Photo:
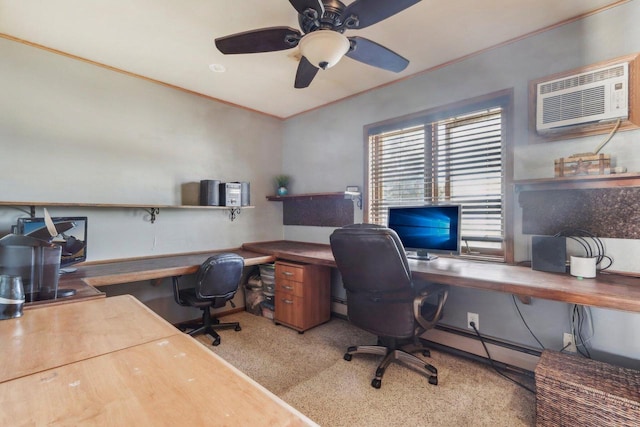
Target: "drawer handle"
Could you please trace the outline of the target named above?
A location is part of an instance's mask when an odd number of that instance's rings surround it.
[[[282,299],[282,302],[288,304],[293,304],[293,301],[292,300]]]
[[[293,286],[291,286],[281,285],[282,288],[288,290],[292,290],[294,289]]]
[[[282,272],[283,275],[288,276],[293,276],[294,274],[294,273],[286,271]]]

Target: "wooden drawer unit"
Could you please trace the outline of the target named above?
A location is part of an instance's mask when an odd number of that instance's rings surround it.
[[[275,270],[275,309],[274,320],[276,324],[282,324],[302,332],[329,320],[330,316],[330,268],[323,266],[276,261]]]

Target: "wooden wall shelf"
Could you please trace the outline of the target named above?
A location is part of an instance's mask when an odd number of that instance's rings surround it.
[[[522,212],[522,234],[553,235],[562,230],[578,229],[586,230],[599,237],[627,239],[640,239],[640,215],[635,208],[640,202],[640,173],[625,173],[623,174],[574,176],[545,179],[520,180],[514,182]]]
[[[272,201],[282,201],[295,199],[310,198],[344,198],[344,192],[328,192],[324,193],[309,193],[297,194],[281,196],[266,196],[267,200]]]
[[[35,207],[72,207],[95,208],[109,208],[142,209],[146,210],[151,215],[151,223],[155,222],[157,214],[159,214],[160,209],[195,209],[218,210],[230,210],[230,220],[233,221],[238,216],[242,209],[251,208],[255,206],[243,206],[239,207],[219,206],[183,205],[165,205],[143,204],[116,204],[94,203],[85,203],[45,202],[32,202],[26,201],[22,202],[6,201],[0,201],[0,206],[6,206],[19,208],[22,207],[28,207],[30,216],[35,217]]]
[[[321,226],[326,227],[341,227],[354,222],[354,218],[353,199],[345,198],[345,192],[327,192],[323,193],[307,193],[282,196],[267,196],[267,200],[274,201],[283,202],[283,225]]]
[[[548,190],[581,189],[613,188],[624,187],[640,187],[640,173],[621,173],[623,174],[599,175],[586,175],[563,177],[553,178],[533,179],[517,180],[513,182],[517,191],[539,191]]]

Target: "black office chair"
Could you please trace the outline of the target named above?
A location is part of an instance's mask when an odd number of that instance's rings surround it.
[[[239,255],[232,253],[222,253],[210,257],[201,265],[196,275],[196,283],[194,288],[179,289],[179,277],[173,276],[173,285],[174,299],[179,305],[197,307],[203,311],[201,323],[186,322],[175,325],[183,332],[190,328],[189,335],[194,336],[202,333],[210,335],[214,338],[212,345],[216,346],[220,344],[220,337],[214,329],[233,329],[240,332],[241,328],[238,322],[226,323],[220,323],[218,319],[211,317],[210,309],[224,307],[228,301],[234,308],[235,306],[231,300],[237,292],[244,267],[244,259]]]
[[[388,228],[372,224],[355,224],[335,230],[330,237],[331,248],[347,294],[348,319],[351,323],[378,336],[377,345],[350,346],[343,358],[349,362],[354,354],[364,353],[384,356],[371,383],[374,388],[380,388],[383,375],[388,365],[393,361],[401,362],[426,375],[431,384],[437,385],[437,368],[410,353],[421,352],[425,356],[430,356],[430,352],[421,342],[419,337],[425,330],[433,328],[442,315],[442,310],[448,296],[448,287],[440,285],[413,280],[403,246],[395,232]]]

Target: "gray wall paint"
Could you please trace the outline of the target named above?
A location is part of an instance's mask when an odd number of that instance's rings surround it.
[[[0,163],[1,201],[43,201],[118,204],[181,204],[183,184],[198,182],[202,179],[219,179],[223,181],[250,181],[251,201],[256,209],[245,209],[233,223],[229,220],[227,211],[207,210],[162,209],[154,225],[149,222],[149,214],[141,209],[103,208],[49,208],[51,215],[85,215],[89,217],[88,252],[89,261],[236,247],[247,241],[282,239],[283,234],[281,204],[267,202],[264,196],[274,193],[272,178],[282,170],[282,121],[31,47],[0,38]],[[148,282],[126,288],[146,301],[159,298],[155,305],[172,307],[169,284],[165,283],[151,292]],[[25,213],[13,208],[0,207],[0,236]]]
[[[450,65],[288,120],[284,132],[283,169],[295,178],[295,192],[339,191],[349,184],[363,185],[364,163],[363,126],[377,122],[508,88],[514,89],[514,179],[549,177],[553,176],[553,160],[573,153],[594,150],[604,136],[540,144],[528,144],[528,81],[555,73],[640,51],[640,31],[635,23],[640,19],[640,6],[634,1],[572,23],[472,57]],[[519,318],[510,295],[493,292],[453,288],[443,323],[465,328],[467,311],[479,313],[481,329],[487,335],[530,346],[537,346]],[[596,333],[591,342],[599,358],[637,366],[640,362],[640,314],[609,310],[593,309],[593,316]],[[562,348],[562,334],[569,331],[569,304],[535,299],[531,305],[520,307],[531,328],[546,346],[557,349]],[[618,133],[603,150],[631,171],[640,171],[639,131]],[[640,273],[640,241],[606,239],[607,253],[615,259],[613,269]],[[286,226],[284,238],[327,243],[332,229],[328,228]],[[521,235],[521,210],[517,206],[513,216],[515,224],[517,261],[529,259],[530,236]]]

